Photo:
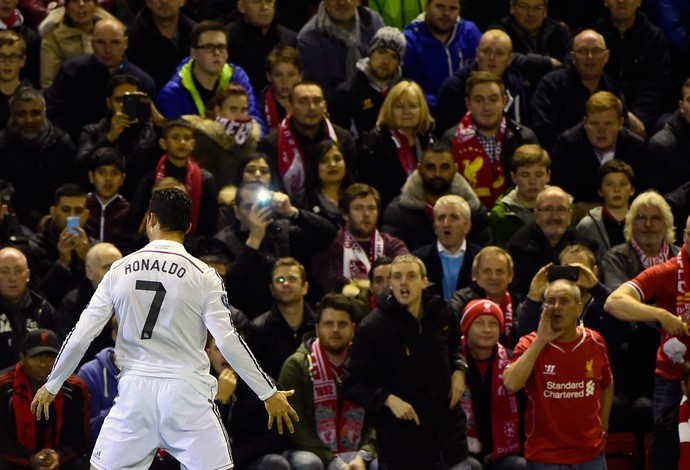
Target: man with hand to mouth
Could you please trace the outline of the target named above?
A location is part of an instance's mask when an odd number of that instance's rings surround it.
[[[608,422],[613,396],[613,379],[605,343],[599,333],[577,324],[583,309],[579,287],[572,281],[560,279],[549,283],[544,292],[544,307],[537,331],[521,338],[503,375],[504,387],[514,393],[524,387],[527,395],[525,456],[529,468],[555,469],[563,465],[571,465],[577,468],[606,469],[604,452]]]

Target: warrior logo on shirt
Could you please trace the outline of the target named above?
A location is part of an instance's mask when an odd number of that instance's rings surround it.
[[[544,371],[543,373],[547,375],[555,375],[555,365],[551,364],[548,364],[544,365]]]
[[[230,310],[230,304],[228,298],[226,294],[222,294],[221,296],[221,300],[224,306],[229,310]]]

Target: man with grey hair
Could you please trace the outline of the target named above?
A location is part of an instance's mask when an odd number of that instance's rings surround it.
[[[680,382],[683,377],[684,364],[689,359],[688,348],[690,341],[688,326],[690,317],[690,216],[686,221],[683,236],[684,245],[677,255],[671,257],[665,262],[648,267],[637,276],[618,287],[607,300],[605,308],[609,313],[622,320],[634,322],[659,322],[662,327],[661,343],[656,354],[656,362],[653,409],[654,423],[654,442],[652,454],[655,468],[676,468],[679,450],[677,426],[678,418],[678,407],[682,396]],[[648,225],[653,222],[653,215],[645,212],[639,212],[644,218],[639,218],[637,223]],[[649,304],[652,299],[655,305]],[[653,206],[643,206],[647,209]]]
[[[571,201],[572,197],[558,186],[549,186],[539,193],[533,213],[533,222],[521,227],[513,236],[506,245],[506,249],[513,258],[515,265],[515,274],[512,291],[519,301],[523,300],[528,292],[531,281],[541,268],[550,263],[558,264],[558,259],[561,252],[566,246],[575,243],[581,243],[587,246],[592,244],[580,235],[571,227],[572,215]]]
[[[433,226],[436,237],[435,241],[416,250],[413,254],[420,258],[427,268],[427,276],[430,282],[429,290],[449,301],[455,291],[470,284],[473,260],[477,253],[481,250],[480,246],[468,241],[466,237],[471,228],[471,211],[468,203],[462,197],[455,195],[445,195],[437,200],[433,208],[434,217]]]
[[[39,220],[47,213],[53,201],[53,195],[58,186],[73,179],[72,169],[75,147],[67,134],[62,130],[54,126],[46,117],[46,102],[41,92],[30,87],[21,87],[10,97],[10,118],[6,129],[0,131],[0,154],[2,158],[0,169],[4,179],[11,182],[15,191],[11,200],[20,221],[36,232]]]
[[[566,467],[606,470],[605,448],[608,423],[613,397],[613,380],[606,345],[600,334],[578,324],[583,307],[578,286],[571,281],[560,279],[549,283],[544,292],[544,305],[537,331],[521,338],[503,375],[504,385],[509,392],[516,392],[524,387],[527,395],[525,457],[529,464],[533,463],[544,469]]]

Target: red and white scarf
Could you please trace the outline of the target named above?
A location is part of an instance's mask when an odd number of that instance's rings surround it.
[[[688,256],[686,244],[685,243],[677,255],[677,289],[676,312],[683,320],[687,324],[690,320],[690,257]]]
[[[509,362],[509,358],[505,348],[498,342],[496,353],[491,365],[491,423],[481,423],[485,425],[490,424],[493,442],[493,451],[489,460],[498,460],[510,454],[520,452],[520,443],[518,437],[518,412],[516,396],[505,389],[503,383],[503,373]],[[471,394],[468,386],[460,401],[467,418],[467,437],[477,439],[478,433],[472,407]],[[468,357],[467,340],[463,335],[462,342],[463,353]]]
[[[188,157],[186,163],[186,171],[183,183],[192,203],[192,224],[191,233],[195,233],[198,223],[201,201],[202,183],[201,170],[198,164],[194,161],[192,157]],[[166,176],[165,169],[167,158],[167,153],[159,161],[156,168],[154,185]]]
[[[36,430],[36,418],[31,412],[31,403],[33,399],[33,394],[31,386],[23,365],[17,363],[15,369],[13,381],[12,410],[14,414],[17,439],[18,444],[28,449],[34,453],[38,451],[37,447]],[[53,401],[51,407],[54,406],[51,412],[55,418],[55,426],[47,426],[43,438],[43,444],[44,448],[54,448],[60,440],[60,433],[62,428],[64,396],[61,390],[60,390]]]
[[[253,118],[241,119],[229,119],[221,117],[216,117],[216,121],[223,127],[225,134],[233,138],[236,145],[241,146],[245,144],[251,135],[253,130]]]
[[[407,176],[410,176],[414,172],[417,167],[417,160],[410,146],[407,138],[404,134],[397,130],[390,130],[391,137],[397,148],[397,156],[401,166]]]
[[[659,252],[655,255],[647,255],[635,240],[634,238],[631,238],[631,244],[633,248],[637,254],[644,269],[666,262],[668,259],[669,252],[669,248],[668,244],[665,240],[663,241]]]
[[[278,165],[279,175],[282,180],[286,190],[289,195],[297,194],[304,186],[306,162],[305,157],[300,147],[291,123],[293,119],[288,116],[282,121],[278,130]],[[338,142],[334,127],[325,115],[324,120],[329,137],[335,142]]]
[[[507,348],[513,349],[512,327],[513,327],[513,313],[512,298],[509,292],[507,290],[504,297],[500,303],[500,308],[503,314],[504,318],[504,329],[503,333],[505,336],[505,344]]]
[[[364,420],[364,409],[343,398],[341,406],[338,405],[338,397],[334,371],[318,338],[312,344],[309,357],[311,374],[313,385],[314,406],[316,422],[316,432],[320,439],[334,453],[352,452],[358,450],[361,439]]]
[[[276,105],[275,94],[273,86],[269,86],[266,93],[265,97],[264,110],[264,116],[268,129],[272,129],[277,128],[280,124],[280,119],[277,107]]]
[[[507,125],[505,117],[502,118],[497,135],[496,156],[492,165],[491,160],[487,154],[478,137],[476,127],[469,110],[463,117],[458,126],[453,142],[453,151],[458,170],[470,184],[485,207],[491,208],[499,196],[505,192],[506,186],[505,172],[501,162],[501,153],[502,143],[507,130]]]
[[[367,279],[371,264],[375,260],[382,257],[384,253],[384,241],[379,231],[375,230],[371,240],[370,254],[366,253],[358,242],[346,228],[342,227],[338,235],[343,247],[343,276],[349,279]]]

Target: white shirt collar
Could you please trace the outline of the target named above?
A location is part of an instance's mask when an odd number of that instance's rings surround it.
[[[458,258],[463,256],[466,250],[467,240],[465,239],[458,250],[454,253],[449,251],[442,245],[437,238],[437,250],[439,254],[444,253],[449,257],[454,258]]]

